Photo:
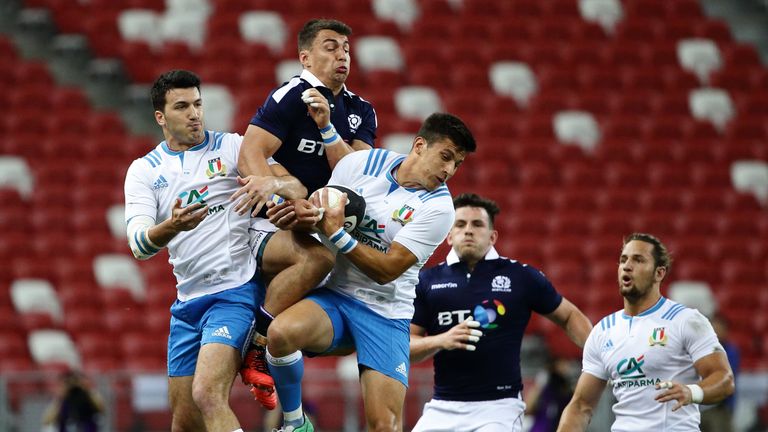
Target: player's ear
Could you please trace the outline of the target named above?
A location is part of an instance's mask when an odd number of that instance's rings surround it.
[[[304,49],[299,51],[299,60],[305,69],[312,67],[309,61],[309,50]]]
[[[164,114],[162,111],[156,110],[154,113],[155,119],[158,125],[163,126],[167,125],[166,124]]]
[[[426,141],[423,137],[417,136],[414,140],[413,144],[412,149],[416,154],[421,154],[422,151],[425,146],[426,148]]]

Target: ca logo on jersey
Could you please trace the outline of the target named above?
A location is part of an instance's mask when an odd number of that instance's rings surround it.
[[[634,357],[626,358],[620,361],[617,366],[617,370],[622,380],[626,380],[644,378],[646,376],[642,369],[644,362],[644,354],[636,358]]]
[[[217,157],[208,161],[208,167],[206,171],[206,174],[209,179],[211,179],[217,176],[225,176],[227,172],[226,167],[221,161],[221,157]]]
[[[658,328],[654,328],[649,339],[649,345],[652,346],[659,345],[663,347],[667,344],[667,335],[665,331],[665,327],[660,327]]]
[[[208,185],[200,189],[194,189],[188,192],[183,192],[178,196],[182,201],[182,206],[185,207],[197,203],[205,204],[205,199],[208,195]]]

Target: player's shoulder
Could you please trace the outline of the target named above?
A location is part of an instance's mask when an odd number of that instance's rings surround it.
[[[433,190],[426,190],[415,192],[421,202],[428,203],[432,206],[439,206],[443,207],[447,206],[453,209],[453,199],[446,183]]]
[[[162,143],[156,146],[144,155],[134,160],[128,168],[132,170],[141,169],[153,169],[161,167],[165,161],[164,152],[162,148]]]
[[[355,104],[359,105],[361,107],[372,108],[373,104],[361,96],[350,90],[345,86],[343,92],[344,96]]]
[[[207,133],[207,138],[209,142],[208,151],[216,151],[229,146],[240,146],[244,137],[237,133],[208,130]]]
[[[366,176],[371,176],[376,177],[386,173],[391,167],[405,159],[405,155],[400,154],[383,148],[373,148],[371,149],[356,151],[347,156],[343,160],[352,157],[351,161],[362,164],[362,174]]]
[[[680,303],[674,301],[668,298],[664,298],[664,302],[660,306],[658,314],[659,319],[665,321],[682,321],[698,313],[697,309],[692,309]]]
[[[422,269],[419,274],[419,281],[421,285],[431,287],[433,281],[440,279],[450,278],[452,274],[456,273],[455,269],[444,261],[432,267]],[[466,276],[462,274],[462,276]]]
[[[615,311],[600,319],[596,325],[594,326],[594,330],[604,332],[612,329],[617,326],[618,320],[622,319],[621,315],[621,311]]]
[[[270,97],[273,101],[281,105],[288,102],[295,102],[300,101],[300,94],[306,89],[312,87],[310,83],[300,77],[301,76],[296,75],[273,91]]]

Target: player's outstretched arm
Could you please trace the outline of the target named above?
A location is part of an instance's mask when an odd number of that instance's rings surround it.
[[[606,381],[598,378],[588,373],[582,372],[571,400],[564,410],[559,423],[557,432],[574,432],[585,431],[590,421],[594,411],[606,386]]]
[[[478,329],[481,323],[470,318],[452,327],[449,331],[435,335],[427,336],[426,331],[423,327],[413,324],[410,325],[410,359],[411,363],[419,362],[432,357],[438,352],[442,350],[451,350],[458,349],[470,351],[475,351],[477,343],[482,335],[482,331]]]
[[[184,207],[181,206],[181,199],[177,198],[173,204],[170,217],[158,224],[152,226],[153,220],[147,217],[135,217],[128,223],[127,232],[130,247],[135,257],[142,260],[150,258],[169,243],[176,235],[183,231],[188,231],[197,227],[208,215],[208,205],[197,203]]]
[[[592,329],[592,324],[586,316],[572,303],[563,296],[561,304],[551,313],[546,315],[546,317],[562,328],[573,342],[582,349]]]
[[[271,176],[259,176],[251,175],[244,177],[237,176],[237,183],[242,186],[230,197],[230,201],[234,201],[239,199],[235,207],[235,211],[241,215],[245,214],[249,209],[253,209],[251,215],[255,217],[260,211],[267,201],[269,201],[273,195],[277,195],[283,199],[290,200],[305,198],[307,194],[307,189],[297,178],[293,176],[280,164],[270,164]],[[265,194],[269,191],[275,191],[267,195]]]
[[[279,148],[282,143],[280,139],[264,129],[254,125],[249,125],[244,136],[240,150],[238,160],[238,171],[245,176],[249,175],[266,176],[272,175],[268,160]]]
[[[655,399],[662,403],[673,401],[677,402],[671,411],[676,411],[686,405],[694,403],[701,404],[716,404],[732,394],[735,389],[733,373],[724,352],[716,352],[703,357],[694,363],[694,367],[702,380],[694,384],[685,384],[669,381],[664,381],[656,385],[656,389],[664,391],[656,395]]]
[[[256,206],[253,213],[254,217],[274,193],[289,198],[302,198],[306,196],[306,190],[298,180],[281,167],[277,168],[268,162],[269,158],[277,151],[282,144],[281,140],[267,131],[255,125],[249,125],[241,146],[238,159],[238,170],[245,180],[240,181],[242,188],[232,195],[231,200],[240,199],[235,210],[240,214],[244,214],[246,210]]]

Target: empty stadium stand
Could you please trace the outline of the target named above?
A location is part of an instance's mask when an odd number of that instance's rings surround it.
[[[670,246],[676,260],[664,292],[675,286],[695,297],[704,291],[708,305],[731,320],[731,333],[742,349],[744,370],[768,370],[768,339],[757,337],[768,328],[768,126],[768,71],[752,46],[734,40],[726,23],[706,16],[696,0],[628,0],[443,0],[377,1],[345,0],[324,3],[323,15],[337,17],[353,26],[350,89],[373,102],[380,123],[377,143],[405,153],[422,117],[444,108],[464,118],[476,134],[479,148],[449,185],[454,194],[471,191],[487,195],[501,203],[499,251],[504,255],[536,265],[594,321],[622,306],[616,288],[616,264],[623,234],[639,230],[657,234]],[[9,109],[0,121],[0,233],[0,329],[0,371],[28,371],[54,361],[82,367],[86,372],[164,371],[168,310],[174,298],[174,280],[165,254],[144,262],[133,261],[125,241],[121,211],[123,177],[130,162],[153,148],[157,137],[133,134],[119,110],[97,108],[92,94],[57,75],[45,58],[25,58],[19,36],[32,21],[14,35],[0,33],[0,99]],[[273,87],[298,72],[295,36],[301,25],[318,12],[308,0],[118,0],[23,0],[24,10],[46,12],[28,17],[50,17],[58,35],[81,35],[95,61],[115,60],[149,116],[147,87],[163,70],[182,67],[198,71],[206,84],[209,126],[243,132],[251,116]],[[537,323],[528,330],[541,333],[562,356],[579,357],[555,328]],[[341,429],[343,417],[323,414],[317,425]],[[336,406],[344,402],[344,388],[328,389]],[[444,244],[430,261],[435,264],[445,256]],[[27,299],[44,289],[46,302]],[[120,417],[120,430],[126,430],[132,419]]]

